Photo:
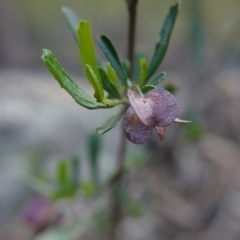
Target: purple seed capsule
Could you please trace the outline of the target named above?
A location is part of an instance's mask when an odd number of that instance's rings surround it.
[[[144,143],[151,135],[153,127],[156,129],[161,140],[163,140],[165,135],[165,127],[169,125],[174,122],[178,115],[179,109],[177,101],[173,95],[167,91],[160,88],[149,91],[144,98],[132,90],[128,90],[128,95],[129,101],[131,105],[127,110],[125,115],[124,124],[125,132],[127,137],[132,143],[139,144]]]

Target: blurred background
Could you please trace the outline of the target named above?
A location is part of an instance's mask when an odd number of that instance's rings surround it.
[[[240,27],[240,0],[182,0],[181,8],[164,62],[159,70],[168,73],[164,84],[169,84],[177,90],[175,94],[180,106],[180,118],[193,120],[192,124],[184,126],[175,124],[168,128],[166,139],[161,143],[155,134],[144,147],[129,144],[128,151],[134,163],[135,171],[131,176],[127,190],[131,193],[134,201],[129,210],[131,214],[121,224],[119,239],[202,239],[225,240],[240,239],[240,147]],[[123,59],[126,53],[127,17],[125,1],[98,0],[40,0],[9,0],[0,2],[0,239],[16,240],[35,239],[31,227],[24,222],[23,211],[32,199],[37,199],[49,190],[39,179],[56,183],[55,168],[60,159],[77,156],[81,156],[83,178],[88,179],[87,152],[88,147],[86,139],[92,131],[113,114],[115,110],[100,111],[90,111],[78,106],[68,94],[60,88],[57,82],[51,77],[40,58],[42,49],[46,48],[51,50],[65,68],[86,91],[91,93],[91,88],[82,73],[77,46],[67,26],[61,11],[62,5],[73,8],[82,20],[90,20],[94,37],[103,33],[109,35]],[[163,21],[173,1],[161,0],[139,1],[136,52],[150,59]],[[114,168],[119,134],[122,127],[118,126],[102,137],[102,149],[99,163],[101,179],[106,179]],[[87,200],[72,200],[61,200],[57,207],[64,210],[64,214],[72,217],[72,212],[77,211],[82,216],[87,215],[91,209]],[[79,238],[68,239],[93,239],[93,235],[79,233]],[[41,240],[53,240],[57,238],[41,238]]]

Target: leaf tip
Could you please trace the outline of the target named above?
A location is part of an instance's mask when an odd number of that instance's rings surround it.
[[[62,13],[66,13],[66,12],[68,9],[66,6],[62,5],[61,8]]]
[[[98,135],[102,135],[104,133],[100,131],[99,127],[94,130],[96,134],[97,133]]]
[[[52,54],[50,50],[44,49],[42,51],[42,56],[40,57],[44,60],[46,60],[47,56],[48,57]]]
[[[173,8],[177,8],[175,9],[179,10],[181,2],[181,0],[177,0],[176,3],[175,3],[170,7]]]
[[[85,25],[89,26],[90,25],[90,21],[88,20],[81,20],[79,24],[80,24],[80,27]]]

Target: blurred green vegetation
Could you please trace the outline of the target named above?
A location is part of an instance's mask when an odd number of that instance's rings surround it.
[[[0,1],[0,51],[1,53],[0,62],[10,65],[16,64],[23,65],[35,64],[38,66],[43,66],[39,58],[42,48],[52,49],[65,63],[73,68],[78,68],[79,65],[77,49],[74,40],[69,32],[60,9],[62,5],[72,7],[78,14],[81,19],[87,19],[91,21],[94,37],[98,34],[105,33],[109,35],[117,47],[118,51],[124,53],[126,49],[125,43],[126,33],[127,14],[124,1],[100,0],[71,0],[65,1],[54,0],[50,1],[44,0],[39,1],[33,0],[24,1],[20,0]],[[203,41],[207,56],[212,53],[219,47],[223,51],[222,44],[228,49],[239,49],[239,32],[237,25],[239,18],[240,0],[183,0],[179,17],[172,37],[169,52],[172,48],[175,55],[168,54],[166,60],[176,57],[176,48],[181,49],[181,55],[183,51],[190,51],[192,44],[196,44],[201,47],[201,41]],[[158,32],[170,4],[174,3],[175,1],[158,0],[144,1],[139,0],[139,8],[137,32],[137,52],[147,52],[150,57],[153,51],[152,47],[158,38]],[[196,60],[197,65],[200,61],[204,61],[200,51],[195,48]]]

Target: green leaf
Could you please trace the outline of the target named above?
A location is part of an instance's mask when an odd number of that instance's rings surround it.
[[[68,26],[74,37],[74,38],[78,44],[77,29],[78,31],[79,21],[80,21],[77,15],[73,10],[73,9],[63,6],[62,5],[61,10],[66,20]]]
[[[108,93],[110,98],[114,98],[121,99],[121,97],[116,87],[110,80],[108,76],[104,70],[105,69],[99,68],[99,71],[101,78],[104,90]]]
[[[177,3],[171,7],[167,16],[165,19],[163,26],[160,33],[160,41],[157,43],[155,47],[155,51],[150,64],[149,66],[147,78],[148,79],[153,75],[158,68],[162,62],[165,56],[169,43],[170,39],[174,26],[178,13],[179,8],[179,4]]]
[[[141,87],[145,85],[147,74],[147,60],[144,58],[140,58],[139,61],[140,69],[140,73],[139,86]]]
[[[42,57],[43,60],[45,64],[46,65],[53,76],[59,83],[61,87],[65,89],[73,98],[77,103],[86,108],[90,109],[105,108],[110,107],[106,105],[98,102],[81,89],[71,78],[62,67],[54,56],[51,51],[47,50],[43,50]]]
[[[153,85],[145,85],[145,86],[141,88],[142,93],[145,94],[150,91],[154,89],[155,89],[157,88]]]
[[[121,111],[116,114],[112,116],[101,126],[95,129],[97,130],[94,131],[100,135],[101,135],[112,129],[114,127],[115,127],[121,118],[124,112],[125,112],[125,108],[124,107]]]
[[[113,68],[109,62],[107,64],[107,71],[108,77],[112,84],[116,86],[118,85],[117,76],[116,72]]]
[[[83,69],[84,71],[95,91],[94,97],[100,102],[103,102],[104,97],[103,88],[99,72],[98,71],[97,59],[96,58],[95,53],[92,36],[90,26],[90,22],[88,21],[81,21],[79,25],[78,32],[78,38],[80,50],[80,56],[82,63]]]
[[[95,73],[91,67],[90,65],[85,65],[85,72],[89,80],[91,80],[93,82],[98,82],[97,77]],[[122,100],[113,100],[105,98],[102,99],[102,103],[103,103],[109,106],[113,106],[124,103],[124,101]],[[96,92],[95,91],[94,95],[97,99],[96,95]],[[102,85],[102,82],[101,83]]]
[[[98,37],[98,43],[100,47],[107,59],[110,63],[118,75],[121,80],[122,80],[124,85],[127,86],[127,75],[120,61],[116,51],[110,39],[106,36],[104,35],[100,35],[102,36]]]
[[[97,76],[91,66],[86,64],[84,68],[85,73],[87,77],[92,84],[92,86],[96,86],[93,88],[96,89],[98,88],[97,84],[99,80]],[[95,90],[94,96],[97,100],[98,99],[98,95],[96,91]],[[101,100],[102,102],[104,101],[102,100]]]
[[[70,175],[70,160],[68,159],[64,159],[60,161],[57,166],[57,172],[58,190],[56,194],[54,195],[56,198],[64,196],[72,196],[74,192],[73,191],[73,187]]]
[[[96,186],[99,186],[99,167],[98,162],[100,153],[101,145],[101,140],[99,136],[100,135],[95,134],[91,134],[88,139],[88,151],[89,149],[88,155],[89,153],[90,166],[92,178],[93,181]]]
[[[96,164],[99,157],[101,146],[101,137],[100,139],[99,135],[95,134],[91,134],[88,139],[89,158],[92,163],[93,163],[94,167],[96,167]]]
[[[123,68],[127,75],[128,77],[130,73],[130,62],[127,60],[123,60],[121,63]]]
[[[69,170],[70,172],[69,165],[69,161],[68,159],[64,159],[62,160],[58,163],[57,170],[57,176],[59,185],[64,187],[68,186],[69,182]]]
[[[71,177],[72,181],[70,182],[72,182],[72,186],[75,192],[79,189],[80,181],[80,162],[81,164],[80,158],[79,156],[75,156],[71,158],[71,168],[72,172]]]
[[[167,73],[163,72],[161,73],[150,82],[150,84],[156,86],[166,78],[166,74]]]

